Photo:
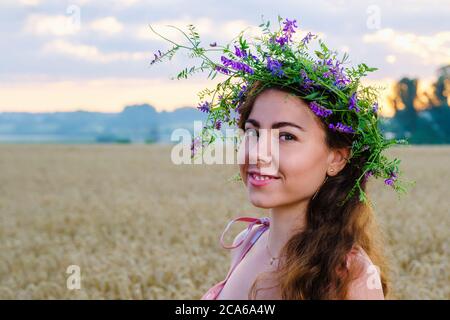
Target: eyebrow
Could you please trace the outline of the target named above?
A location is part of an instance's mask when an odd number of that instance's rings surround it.
[[[296,124],[290,122],[286,122],[284,121],[282,122],[277,122],[272,124],[272,129],[276,129],[287,126],[291,126],[299,129],[305,132],[307,131],[302,127]],[[251,119],[247,119],[245,123],[248,123],[246,122],[253,124],[254,126],[259,128],[260,126],[259,122],[257,120]]]

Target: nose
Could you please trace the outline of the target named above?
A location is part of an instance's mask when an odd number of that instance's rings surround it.
[[[238,164],[257,164],[260,168],[265,167],[273,166],[275,170],[278,170],[279,160],[279,156],[278,133],[278,129],[260,129],[258,136],[254,135],[244,136],[240,144],[238,151]],[[276,131],[274,135],[272,131]]]
[[[273,152],[274,140],[270,130],[260,129],[259,132],[259,137],[257,140],[257,142],[250,145],[249,156],[255,162],[250,163],[263,164],[270,164],[272,160],[273,156]]]

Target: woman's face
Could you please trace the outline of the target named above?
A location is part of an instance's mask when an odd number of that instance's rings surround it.
[[[302,100],[285,92],[275,89],[268,89],[261,93],[256,99],[250,114],[245,124],[245,134],[240,151],[240,174],[248,191],[250,200],[255,207],[270,208],[298,203],[312,197],[324,181],[332,156],[325,143],[325,132],[318,122],[316,116]],[[274,176],[270,179],[263,181],[252,175],[251,171]],[[256,141],[254,144],[248,141]]]

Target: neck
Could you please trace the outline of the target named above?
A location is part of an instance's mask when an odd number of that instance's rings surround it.
[[[285,206],[272,208],[270,211],[270,227],[268,231],[267,242],[270,252],[275,257],[279,257],[280,251],[294,233],[304,229],[306,226],[306,211],[308,200]]]

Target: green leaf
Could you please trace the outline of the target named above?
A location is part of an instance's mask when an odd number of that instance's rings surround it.
[[[321,52],[316,50],[315,53],[317,56],[318,57],[321,59],[324,59],[324,54]]]
[[[324,42],[320,41],[320,47],[321,47],[323,52],[326,53],[330,52],[329,51],[328,47],[326,46]]]
[[[310,100],[315,98],[320,95],[320,93],[316,91],[317,92],[314,92],[304,97],[304,99]]]
[[[249,47],[246,40],[242,38],[242,34],[239,38],[239,43],[242,50],[245,50],[249,48]]]
[[[367,199],[362,190],[360,190],[359,199],[361,202],[366,202]]]

